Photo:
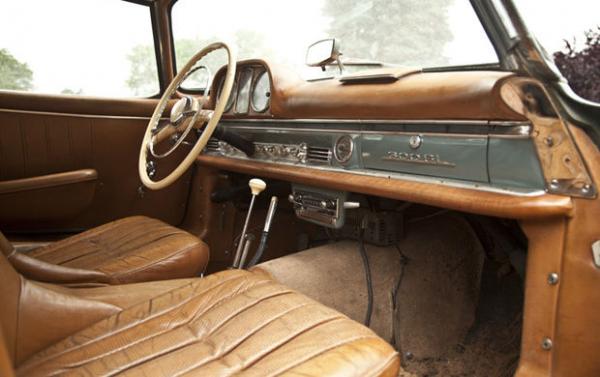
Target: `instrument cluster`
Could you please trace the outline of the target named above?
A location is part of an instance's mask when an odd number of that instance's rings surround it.
[[[259,115],[267,113],[269,109],[271,94],[271,81],[269,73],[265,67],[261,65],[246,65],[238,67],[232,91],[225,108],[225,114],[234,115]],[[217,96],[220,98],[224,81],[224,75],[220,76]]]

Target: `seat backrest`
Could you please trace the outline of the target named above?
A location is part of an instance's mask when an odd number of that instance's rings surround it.
[[[12,245],[4,236],[0,231],[0,249],[2,252],[0,256],[0,298],[2,305],[0,305],[0,321],[2,340],[0,347],[5,346],[10,360],[14,362],[15,358],[17,335],[17,324],[19,303],[22,286],[22,278],[8,261],[5,255],[10,255],[14,249]]]

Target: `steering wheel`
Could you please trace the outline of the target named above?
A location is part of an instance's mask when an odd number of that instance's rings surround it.
[[[146,129],[140,151],[138,168],[141,181],[145,187],[154,190],[164,189],[178,179],[194,162],[209,140],[220,120],[233,86],[236,68],[236,60],[234,51],[226,44],[222,42],[215,42],[205,47],[190,59],[172,81],[159,101]],[[197,140],[187,155],[177,167],[168,175],[162,179],[157,181],[152,180],[148,172],[148,152],[156,159],[165,158],[180,146],[186,137],[193,128],[199,128],[205,124]],[[215,102],[214,110],[201,109],[208,99],[208,92],[211,85],[211,78],[208,68],[201,66],[193,70],[194,65],[202,58],[210,53],[223,48],[227,53],[227,69],[225,78],[219,98]],[[208,75],[207,84],[202,101],[192,96],[184,96],[173,105],[167,125],[159,127],[159,122],[170,98],[189,75],[195,71],[202,68],[207,70]],[[156,145],[167,139],[175,142],[165,153],[158,153],[154,150]]]

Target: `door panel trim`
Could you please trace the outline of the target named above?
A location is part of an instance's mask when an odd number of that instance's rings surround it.
[[[98,176],[97,171],[93,169],[82,169],[66,172],[19,179],[0,181],[0,194],[14,193],[26,191],[37,190],[44,188],[78,183],[96,180]]]

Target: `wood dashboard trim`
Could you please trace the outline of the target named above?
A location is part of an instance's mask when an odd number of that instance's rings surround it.
[[[224,170],[299,183],[384,197],[399,200],[403,200],[467,212],[491,216],[519,219],[536,219],[560,216],[570,216],[572,209],[572,201],[570,197],[547,194],[542,194],[535,196],[521,196],[456,187],[447,186],[439,184],[418,182],[340,172],[324,171],[307,167],[292,166],[207,155],[200,155],[197,160],[198,164]]]

